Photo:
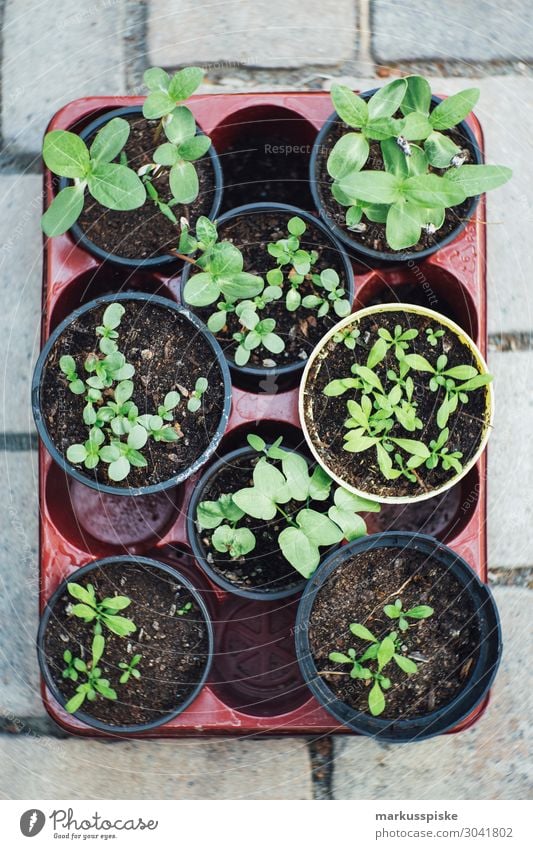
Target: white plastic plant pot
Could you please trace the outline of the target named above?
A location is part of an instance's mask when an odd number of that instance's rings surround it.
[[[299,394],[299,416],[305,439],[313,455],[325,471],[338,483],[354,494],[382,503],[397,504],[415,503],[440,495],[463,479],[478,461],[486,447],[492,427],[494,408],[494,394],[491,382],[483,386],[484,396],[484,411],[483,422],[476,450],[470,453],[461,470],[437,486],[431,486],[415,494],[385,494],[377,492],[371,487],[355,486],[338,469],[332,468],[332,461],[324,447],[319,444],[315,434],[315,418],[312,399],[317,397],[313,387],[326,363],[332,349],[330,343],[334,335],[354,324],[356,328],[365,317],[394,312],[422,316],[430,319],[432,325],[440,325],[443,329],[452,331],[463,345],[467,347],[472,356],[473,363],[481,375],[489,374],[486,362],[478,347],[459,325],[442,314],[424,307],[402,303],[391,303],[364,308],[339,321],[320,341],[311,353],[303,373]],[[344,468],[348,469],[352,455],[346,450]],[[331,372],[328,380],[345,378],[346,374],[335,374]],[[358,349],[357,345],[353,353],[355,363]],[[346,415],[338,423],[341,428]],[[395,485],[393,480],[390,489]],[[350,395],[343,396],[347,400]],[[361,358],[360,364],[365,364]],[[418,437],[413,433],[413,439]]]

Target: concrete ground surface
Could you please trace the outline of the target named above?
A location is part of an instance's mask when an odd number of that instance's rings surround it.
[[[0,0],[0,19],[3,27],[0,180],[0,341],[2,372],[0,487],[2,530],[0,538],[0,796],[4,798],[378,799],[528,798],[531,793],[531,676],[533,459],[530,435],[533,423],[533,298],[531,278],[533,91],[530,62],[533,51],[533,10],[528,0],[512,0],[502,6],[493,0],[402,2],[384,0],[265,1],[214,0],[194,4],[187,0],[91,0],[83,6],[70,0]],[[489,451],[489,571],[502,619],[505,647],[503,661],[485,717],[471,730],[400,749],[361,738],[263,738],[109,743],[66,738],[46,715],[41,703],[34,644],[37,622],[38,556],[37,442],[29,405],[31,372],[38,352],[41,302],[40,144],[48,119],[61,104],[88,94],[140,94],[143,70],[154,63],[170,69],[195,62],[206,67],[205,92],[286,89],[328,89],[335,79],[359,89],[413,70],[431,75],[434,89],[446,93],[478,84],[482,95],[476,111],[485,129],[487,160],[513,167],[514,180],[489,196],[487,219],[488,248],[489,358],[497,395],[496,419]]]

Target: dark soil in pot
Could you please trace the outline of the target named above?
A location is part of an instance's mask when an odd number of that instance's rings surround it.
[[[394,629],[395,622],[383,614],[383,607],[401,597],[405,610],[423,604],[434,608],[433,616],[415,622],[404,635],[405,655],[416,660],[418,672],[408,677],[392,660],[383,671],[393,684],[386,692],[386,707],[380,718],[389,719],[397,718],[408,719],[423,716],[448,704],[466,684],[478,656],[479,633],[472,601],[467,592],[442,565],[423,552],[392,547],[357,553],[339,566],[318,593],[311,612],[309,626],[309,640],[316,667],[336,697],[357,711],[368,712],[368,682],[351,679],[344,666],[328,660],[331,651],[345,652],[353,647],[359,657],[369,644],[352,635],[349,629],[351,623],[363,624],[380,640]]]
[[[142,564],[116,563],[91,571],[78,581],[84,586],[92,582],[98,599],[120,594],[131,598],[131,604],[121,614],[135,621],[138,630],[127,637],[119,637],[104,626],[102,633],[106,642],[104,655],[99,665],[118,695],[117,701],[101,698],[92,702],[85,700],[80,710],[94,718],[112,726],[135,725],[153,721],[174,710],[192,693],[202,676],[207,660],[209,642],[207,627],[192,595],[173,578]],[[63,654],[66,649],[85,660],[90,659],[93,628],[81,619],[68,614],[68,606],[76,601],[66,592],[55,606],[46,630],[44,649],[50,671],[65,701],[73,697],[77,683],[61,677],[65,666]],[[142,676],[138,679],[131,678],[126,684],[120,684],[119,662],[129,662],[135,654],[143,655],[137,667]],[[189,603],[193,606],[181,616],[176,613]]]
[[[262,346],[252,351],[248,365],[258,367],[284,366],[299,361],[305,361],[313,347],[338,318],[332,308],[327,316],[317,318],[316,310],[301,307],[295,312],[286,311],[284,297],[268,304],[261,312],[261,319],[272,318],[276,321],[275,331],[285,341],[285,349],[279,354],[272,354]],[[265,278],[267,271],[275,267],[275,259],[268,254],[267,244],[287,237],[287,222],[297,213],[278,210],[248,213],[223,223],[219,226],[219,239],[231,241],[243,254],[245,271]],[[301,247],[308,251],[315,250],[320,254],[312,273],[318,273],[327,268],[333,268],[339,275],[340,284],[345,290],[345,297],[349,298],[345,268],[341,257],[320,229],[306,220],[307,230],[300,239]],[[233,355],[237,346],[232,337],[241,327],[235,314],[229,314],[227,326],[215,335],[225,352]],[[306,280],[298,287],[302,298],[310,294],[323,296],[324,290],[316,287],[311,280]],[[216,303],[207,308],[195,308],[194,312],[205,322],[216,309]],[[285,280],[283,292],[287,292],[287,284]]]
[[[135,369],[133,402],[138,406],[140,414],[155,413],[169,391],[193,391],[197,377],[206,376],[209,382],[208,388],[202,398],[202,406],[196,414],[188,412],[185,397],[177,409],[174,419],[183,435],[178,441],[170,443],[149,440],[143,450],[149,466],[143,468],[133,467],[125,480],[117,482],[108,478],[107,465],[101,462],[92,473],[81,466],[76,467],[89,477],[95,475],[98,482],[124,488],[153,485],[168,480],[193,464],[206,450],[217,430],[224,405],[224,384],[221,371],[213,363],[213,351],[204,337],[177,311],[143,301],[124,300],[125,311],[119,329],[119,348]],[[66,353],[75,358],[79,375],[83,374],[83,364],[89,353],[98,351],[95,327],[101,324],[106,303],[77,317],[63,332],[53,346],[43,371],[41,398],[43,418],[53,443],[64,456],[71,444],[86,442],[89,428],[83,422],[83,396],[73,394],[68,387],[68,382],[59,367],[60,357]]]
[[[380,328],[386,328],[393,334],[395,325],[419,329],[418,337],[411,341],[409,353],[416,352],[434,365],[439,355],[445,353],[448,358],[447,369],[460,364],[479,367],[470,350],[453,332],[442,325],[445,332],[434,348],[428,343],[425,331],[428,327],[436,328],[436,322],[425,316],[410,313],[390,311],[364,317],[353,325],[359,327],[361,343],[352,351],[330,340],[323,350],[328,352],[326,358],[318,356],[311,367],[308,377],[304,404],[306,422],[313,444],[329,468],[347,483],[363,491],[374,493],[378,496],[412,496],[437,489],[458,473],[452,469],[444,471],[441,464],[430,470],[423,465],[417,469],[418,482],[411,482],[404,477],[389,482],[385,479],[378,465],[374,447],[359,453],[350,453],[344,449],[345,422],[348,416],[346,400],[361,396],[355,389],[336,397],[327,397],[322,393],[325,386],[334,379],[351,376],[351,366],[356,362],[364,365]],[[451,415],[447,425],[450,433],[447,445],[450,451],[462,451],[461,461],[463,468],[476,452],[483,436],[487,414],[487,388],[482,387],[469,393],[469,401],[465,404],[459,403],[457,411]],[[407,431],[396,421],[390,433],[393,437],[420,440],[426,444],[438,438],[441,430],[436,421],[436,413],[444,397],[442,387],[435,392],[429,390],[429,374],[411,371],[415,385],[414,397],[418,403],[417,414],[423,424],[423,430]],[[380,379],[386,393],[395,385],[386,377],[389,369],[398,370],[398,363],[392,348],[383,361],[373,369]]]
[[[197,533],[197,539],[206,560],[214,571],[237,588],[247,590],[282,591],[301,584],[304,579],[285,559],[279,547],[278,536],[286,525],[280,515],[269,521],[261,521],[245,515],[238,523],[238,527],[245,527],[252,531],[256,539],[256,547],[246,556],[236,560],[223,553],[217,551],[210,543],[214,530],[203,530]],[[222,494],[233,493],[242,488],[253,485],[253,470],[260,457],[256,452],[250,450],[249,454],[234,459],[213,475],[201,495],[200,501],[216,501]],[[302,509],[302,502],[293,501],[283,505],[284,512],[290,516]],[[331,503],[325,501],[318,503],[310,502],[309,507],[325,512]],[[281,463],[274,463],[281,468]]]
[[[159,212],[155,204],[148,198],[142,207],[129,211],[115,211],[107,209],[87,194],[84,208],[78,220],[79,225],[89,239],[101,249],[113,254],[131,259],[144,259],[166,253],[177,247],[181,228]],[[162,135],[154,142],[154,133],[160,121],[148,121],[141,117],[125,117],[132,129],[124,149],[129,166],[136,171],[142,166],[153,162],[153,151],[166,139]],[[193,228],[198,217],[202,215],[208,216],[212,207],[215,187],[215,177],[211,159],[208,155],[194,163],[199,179],[199,193],[195,201],[187,206],[178,204],[172,208],[178,222],[182,216],[186,217]],[[168,179],[168,169],[164,169],[160,176],[156,176],[153,181],[160,197],[166,202],[172,199]]]
[[[333,123],[320,146],[316,162],[316,182],[318,194],[329,219],[335,224],[352,240],[370,249],[391,254],[404,254],[405,250],[394,251],[388,244],[385,237],[385,224],[372,222],[364,218],[366,230],[362,233],[351,230],[346,226],[345,217],[347,209],[337,202],[331,192],[332,179],[327,170],[327,160],[332,149],[338,140],[353,129],[339,119]],[[406,249],[410,253],[415,253],[433,247],[449,234],[464,220],[468,217],[467,213],[472,203],[472,198],[468,198],[461,204],[447,209],[444,223],[434,235],[423,233],[418,243]],[[369,141],[370,149],[368,159],[362,170],[385,170],[379,141]],[[472,144],[457,127],[442,132],[460,147],[469,151],[471,163],[477,163]],[[430,167],[431,172],[441,175],[444,170]],[[402,114],[398,113],[395,117],[399,118]]]

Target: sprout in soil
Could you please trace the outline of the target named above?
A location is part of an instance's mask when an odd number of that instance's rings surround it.
[[[131,599],[125,596],[115,596],[107,597],[99,601],[96,596],[94,586],[89,583],[86,587],[74,582],[68,582],[67,587],[68,592],[79,603],[69,606],[69,614],[73,615],[88,623],[94,623],[94,634],[101,634],[103,626],[119,636],[124,637],[136,631],[136,625],[132,620],[117,614],[131,605]]]
[[[173,421],[175,411],[183,398],[175,391],[167,393],[156,414],[140,414],[137,406],[132,400],[135,390],[134,378],[135,370],[118,348],[119,328],[125,310],[121,303],[111,303],[103,313],[102,325],[96,327],[96,335],[99,339],[99,353],[89,353],[83,364],[84,378],[80,378],[74,357],[67,355],[60,357],[59,366],[68,383],[69,390],[76,395],[84,395],[83,421],[89,430],[85,443],[70,445],[65,455],[72,464],[84,464],[86,469],[94,469],[102,462],[108,465],[108,476],[111,481],[118,482],[127,477],[132,466],[142,468],[149,464],[141,451],[149,439],[159,442],[175,442],[183,436],[179,423]],[[207,380],[202,377],[197,379],[195,389],[189,394],[188,411],[194,413],[200,408],[202,395],[207,389]]]
[[[193,605],[190,601],[183,604],[182,607],[177,610],[176,613],[177,616],[183,616],[185,615],[193,609]]]
[[[91,702],[95,701],[99,696],[109,700],[117,700],[117,692],[110,686],[110,681],[102,676],[102,670],[98,665],[103,655],[105,647],[105,640],[101,634],[95,634],[92,641],[91,660],[87,663],[78,657],[73,660],[74,667],[79,676],[83,676],[86,680],[76,686],[76,691],[66,704],[65,708],[68,713],[74,713],[80,709],[86,699]]]
[[[434,365],[421,355],[411,351],[412,343],[419,333],[416,329],[405,330],[397,324],[392,334],[387,328],[378,328],[376,340],[370,349],[365,365],[355,362],[351,368],[351,376],[335,379],[327,384],[323,391],[327,397],[337,397],[351,390],[355,393],[347,402],[348,417],[345,422],[344,451],[358,453],[373,449],[381,472],[388,481],[404,477],[414,483],[419,481],[416,469],[424,465],[429,470],[441,465],[444,471],[452,469],[458,474],[462,471],[462,452],[451,450],[448,423],[450,416],[459,411],[459,403],[467,405],[470,393],[490,383],[491,375],[479,373],[475,366],[467,364],[448,367],[447,355],[441,354]],[[426,444],[422,441],[401,436],[402,431],[412,434],[425,427],[419,416],[415,390],[425,388],[438,394],[438,404],[435,420],[440,432],[437,438]],[[429,382],[421,376],[430,373]]]
[[[339,544],[343,539],[354,540],[366,534],[366,524],[359,512],[380,511],[380,505],[357,496],[334,484],[330,477],[317,464],[310,468],[306,459],[295,452],[281,447],[281,436],[269,447],[260,436],[248,435],[249,445],[261,455],[253,469],[253,485],[230,493],[225,493],[216,501],[203,501],[198,505],[196,519],[200,530],[214,530],[210,543],[217,551],[228,554],[231,559],[244,557],[256,547],[256,536],[251,529],[242,525],[247,518],[271,522],[275,519],[280,531],[276,530],[278,544],[286,560],[307,579],[314,572],[320,561],[320,549]]]
[[[142,172],[143,179],[146,183],[149,196],[163,213],[175,223],[175,217],[170,207],[178,203],[185,204],[191,203],[197,198],[199,191],[199,178],[193,163],[207,153],[212,141],[197,129],[195,118],[190,110],[184,103],[196,90],[202,82],[204,75],[203,69],[196,67],[187,67],[170,76],[162,68],[149,68],[144,75],[144,82],[150,92],[143,105],[143,116],[149,120],[160,119],[154,134],[154,141],[157,142],[163,130],[166,140],[155,149],[153,165],[143,167]],[[168,172],[169,185],[173,200],[168,203],[162,202],[154,186],[152,191],[148,186],[162,169]]]
[[[130,678],[138,679],[141,677],[141,673],[137,668],[142,658],[142,654],[135,654],[129,662],[119,662],[118,667],[123,671],[118,682],[121,684],[127,684]]]
[[[215,335],[227,329],[230,315],[238,320],[239,329],[231,333],[236,346],[235,361],[238,366],[246,366],[253,350],[261,348],[274,355],[280,354],[285,348],[284,340],[276,333],[276,320],[265,314],[272,302],[284,299],[285,307],[291,313],[303,308],[316,311],[319,318],[326,316],[332,307],[337,316],[346,316],[351,308],[336,271],[330,268],[317,272],[312,270],[318,259],[317,251],[305,251],[300,246],[300,236],[306,231],[306,223],[301,219],[293,216],[288,223],[288,237],[268,245],[268,252],[277,259],[277,267],[267,272],[267,286],[263,278],[244,271],[244,259],[240,250],[228,241],[219,241],[216,225],[203,216],[196,224],[196,238],[184,227],[176,256],[187,260],[199,270],[189,277],[184,287],[184,299],[190,306],[202,308],[216,303],[216,309],[207,320],[208,327]],[[317,294],[302,295],[298,288],[304,284],[313,286]],[[197,251],[201,254],[194,260],[189,256]]]
[[[401,599],[396,599],[394,605],[386,605],[383,609],[387,617],[393,620],[397,620],[401,635],[396,631],[392,631],[382,638],[377,638],[365,625],[358,623],[350,623],[350,632],[358,639],[370,644],[359,654],[355,648],[349,648],[346,653],[333,650],[329,655],[329,660],[333,663],[352,666],[349,673],[350,678],[364,682],[364,686],[369,687],[368,700],[369,711],[374,716],[380,715],[386,708],[385,692],[393,686],[391,679],[382,673],[385,668],[392,660],[408,676],[415,674],[418,670],[417,664],[409,657],[409,648],[406,642],[411,625],[409,619],[417,621],[431,617],[434,611],[431,607],[424,605],[415,606],[404,612]]]
[[[67,231],[78,220],[84,205],[86,189],[94,199],[108,209],[127,211],[143,206],[146,196],[145,188],[139,176],[129,166],[112,161],[122,152],[130,132],[130,126],[126,120],[116,117],[109,121],[96,135],[90,147],[76,134],[66,130],[54,130],[45,135],[43,146],[43,158],[46,166],[56,175],[72,179],[74,184],[66,187],[57,194],[42,218],[42,228],[47,236],[57,236]]]
[[[385,224],[387,246],[393,250],[403,250],[418,244],[424,231],[433,235],[443,226],[447,208],[459,206],[468,198],[498,187],[508,181],[513,173],[505,166],[466,164],[470,153],[460,148],[451,138],[449,132],[465,119],[479,99],[479,89],[467,89],[449,97],[432,109],[430,84],[421,76],[414,75],[390,83],[379,90],[367,101],[341,85],[333,85],[331,94],[333,103],[340,118],[357,132],[348,132],[337,141],[328,158],[327,169],[333,180],[331,191],[338,203],[347,208],[346,223],[349,230],[364,232],[367,226],[364,221]],[[383,166],[364,169],[370,150],[369,142],[379,144]]]

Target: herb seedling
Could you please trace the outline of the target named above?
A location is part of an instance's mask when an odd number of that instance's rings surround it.
[[[76,662],[80,659],[74,658],[72,652],[68,649],[66,649],[63,654],[63,659],[66,665],[62,672],[62,677],[65,679],[69,679],[75,682],[78,680],[78,671],[76,667]]]
[[[92,657],[88,664],[80,658],[74,658],[75,669],[81,675],[85,676],[85,681],[77,686],[75,695],[66,703],[65,708],[68,713],[74,713],[80,709],[86,699],[91,702],[96,700],[98,696],[111,700],[117,700],[117,693],[111,686],[109,680],[102,677],[102,671],[98,665],[103,655],[105,647],[105,640],[101,634],[95,634],[92,643]]]
[[[404,330],[401,325],[396,325],[392,333],[386,328],[380,328],[367,356],[366,365],[356,362],[351,366],[351,376],[334,379],[325,386],[323,393],[329,397],[336,397],[355,389],[356,396],[347,400],[348,416],[345,421],[344,449],[351,454],[375,449],[378,466],[385,479],[391,481],[403,477],[413,483],[420,482],[416,470],[423,465],[429,470],[441,465],[444,471],[452,470],[458,474],[462,471],[462,452],[450,450],[448,420],[458,409],[459,402],[467,404],[470,393],[488,384],[493,378],[487,374],[480,374],[473,365],[459,365],[448,367],[448,357],[444,354],[439,356],[434,365],[426,358],[413,351],[411,346],[418,333],[416,329]],[[418,383],[425,372],[431,375],[427,387],[432,392],[440,391],[442,399],[437,409],[435,419],[440,431],[438,438],[430,440],[428,444],[416,439],[403,437],[399,429],[412,433],[423,429],[423,423],[418,414],[418,402],[415,398],[415,376]],[[386,368],[386,377],[393,388],[385,387],[377,369],[392,353],[398,368]],[[430,330],[436,339],[443,337],[444,330]]]
[[[329,660],[334,663],[352,666],[349,673],[351,678],[363,681],[370,689],[368,695],[368,705],[370,713],[374,716],[379,716],[386,708],[385,692],[393,686],[390,678],[382,673],[392,660],[400,670],[409,676],[415,674],[418,670],[417,664],[407,655],[409,649],[405,647],[406,633],[411,626],[408,620],[421,620],[431,617],[434,612],[431,607],[424,605],[415,606],[404,612],[401,599],[397,599],[393,605],[386,605],[383,609],[387,617],[398,622],[398,626],[402,634],[401,639],[396,631],[392,631],[379,640],[365,625],[358,623],[350,623],[350,632],[358,639],[369,644],[359,656],[355,648],[349,648],[346,653],[336,651],[329,653]]]
[[[341,119],[359,132],[348,132],[337,141],[328,158],[327,169],[333,179],[332,194],[340,205],[347,207],[346,222],[348,229],[363,232],[367,229],[364,220],[386,224],[386,241],[391,250],[401,250],[417,245],[423,232],[435,234],[443,225],[447,208],[458,206],[467,199],[497,187],[508,181],[513,173],[504,166],[467,164],[468,153],[459,148],[445,132],[454,128],[470,113],[479,96],[479,89],[468,89],[447,98],[432,109],[430,86],[423,77],[414,75],[390,83],[379,90],[366,102],[343,85],[332,86],[332,101]],[[380,144],[384,169],[364,168],[369,154],[369,139]]]
[[[67,231],[78,219],[83,209],[86,190],[99,203],[109,209],[126,211],[142,206],[146,197],[145,187],[137,174],[127,166],[112,161],[119,155],[127,141],[130,130],[128,121],[117,117],[108,122],[96,135],[90,147],[77,135],[69,131],[57,130],[46,133],[43,146],[43,160],[53,174],[73,179],[73,183],[60,191],[42,217],[42,228],[47,236],[57,236]]]
[[[193,605],[191,601],[184,603],[181,608],[180,608],[176,611],[176,615],[181,617],[185,615],[193,609]]]
[[[183,436],[178,423],[172,424],[175,410],[181,401],[180,395],[174,391],[167,393],[156,415],[139,413],[139,409],[132,399],[135,391],[134,377],[135,369],[118,349],[120,324],[125,311],[123,305],[117,302],[109,305],[104,312],[101,325],[96,327],[96,335],[99,340],[99,353],[91,353],[84,361],[85,380],[79,377],[75,361],[69,354],[60,358],[59,367],[68,382],[69,390],[76,395],[84,395],[83,422],[89,428],[87,441],[69,446],[66,453],[67,459],[74,464],[82,464],[89,470],[96,468],[100,462],[107,464],[109,480],[118,482],[127,477],[132,467],[144,468],[149,464],[141,451],[149,439],[159,442],[175,442]],[[188,410],[193,413],[200,409],[202,396],[207,389],[207,380],[202,377],[197,379],[195,388],[189,397]]]
[[[119,636],[124,637],[136,631],[136,625],[132,620],[118,614],[118,612],[127,608],[131,603],[131,599],[125,596],[118,596],[107,597],[99,601],[96,597],[94,586],[89,583],[86,587],[74,582],[69,582],[66,587],[70,595],[80,603],[70,606],[69,613],[89,623],[94,623],[94,634],[101,635],[103,626]]]
[[[140,679],[141,675],[140,671],[137,668],[142,658],[141,654],[135,654],[129,662],[119,662],[118,667],[123,670],[119,680],[119,684],[127,684],[131,676],[135,679]]]
[[[432,347],[436,347],[439,339],[445,335],[445,331],[441,329],[426,328],[426,334],[427,340]]]
[[[198,175],[193,163],[205,155],[211,144],[210,138],[198,132],[193,114],[184,103],[196,90],[201,83],[204,75],[203,69],[196,67],[188,67],[177,72],[171,78],[162,68],[149,68],[144,75],[144,82],[150,92],[143,105],[143,115],[147,120],[160,119],[154,134],[154,141],[158,140],[162,129],[167,140],[156,148],[154,155],[154,164],[169,169],[169,185],[175,202],[185,204],[192,203],[198,195],[199,189]],[[173,214],[169,204],[161,206],[161,200],[148,190],[150,195],[164,214],[172,220]],[[149,179],[154,170],[144,172]]]
[[[271,523],[275,518],[282,530],[277,535],[277,541],[286,560],[307,579],[314,572],[320,561],[320,548],[339,544],[343,539],[352,540],[366,534],[366,525],[359,512],[379,511],[379,505],[350,493],[341,487],[334,487],[331,479],[317,464],[310,470],[306,459],[297,453],[281,448],[281,438],[268,448],[262,438],[256,435],[249,435],[248,440],[251,447],[262,455],[255,465],[253,473],[253,485],[231,493],[225,493],[216,501],[207,501],[199,503],[196,519],[200,529],[214,530],[211,540],[216,550],[226,553],[232,558],[243,557],[255,548],[256,536],[250,529],[238,525],[245,516]],[[320,502],[325,503],[320,511]]]
[[[337,344],[343,343],[349,350],[354,350],[359,339],[360,335],[360,331],[356,328],[342,328],[333,335],[333,342]]]

